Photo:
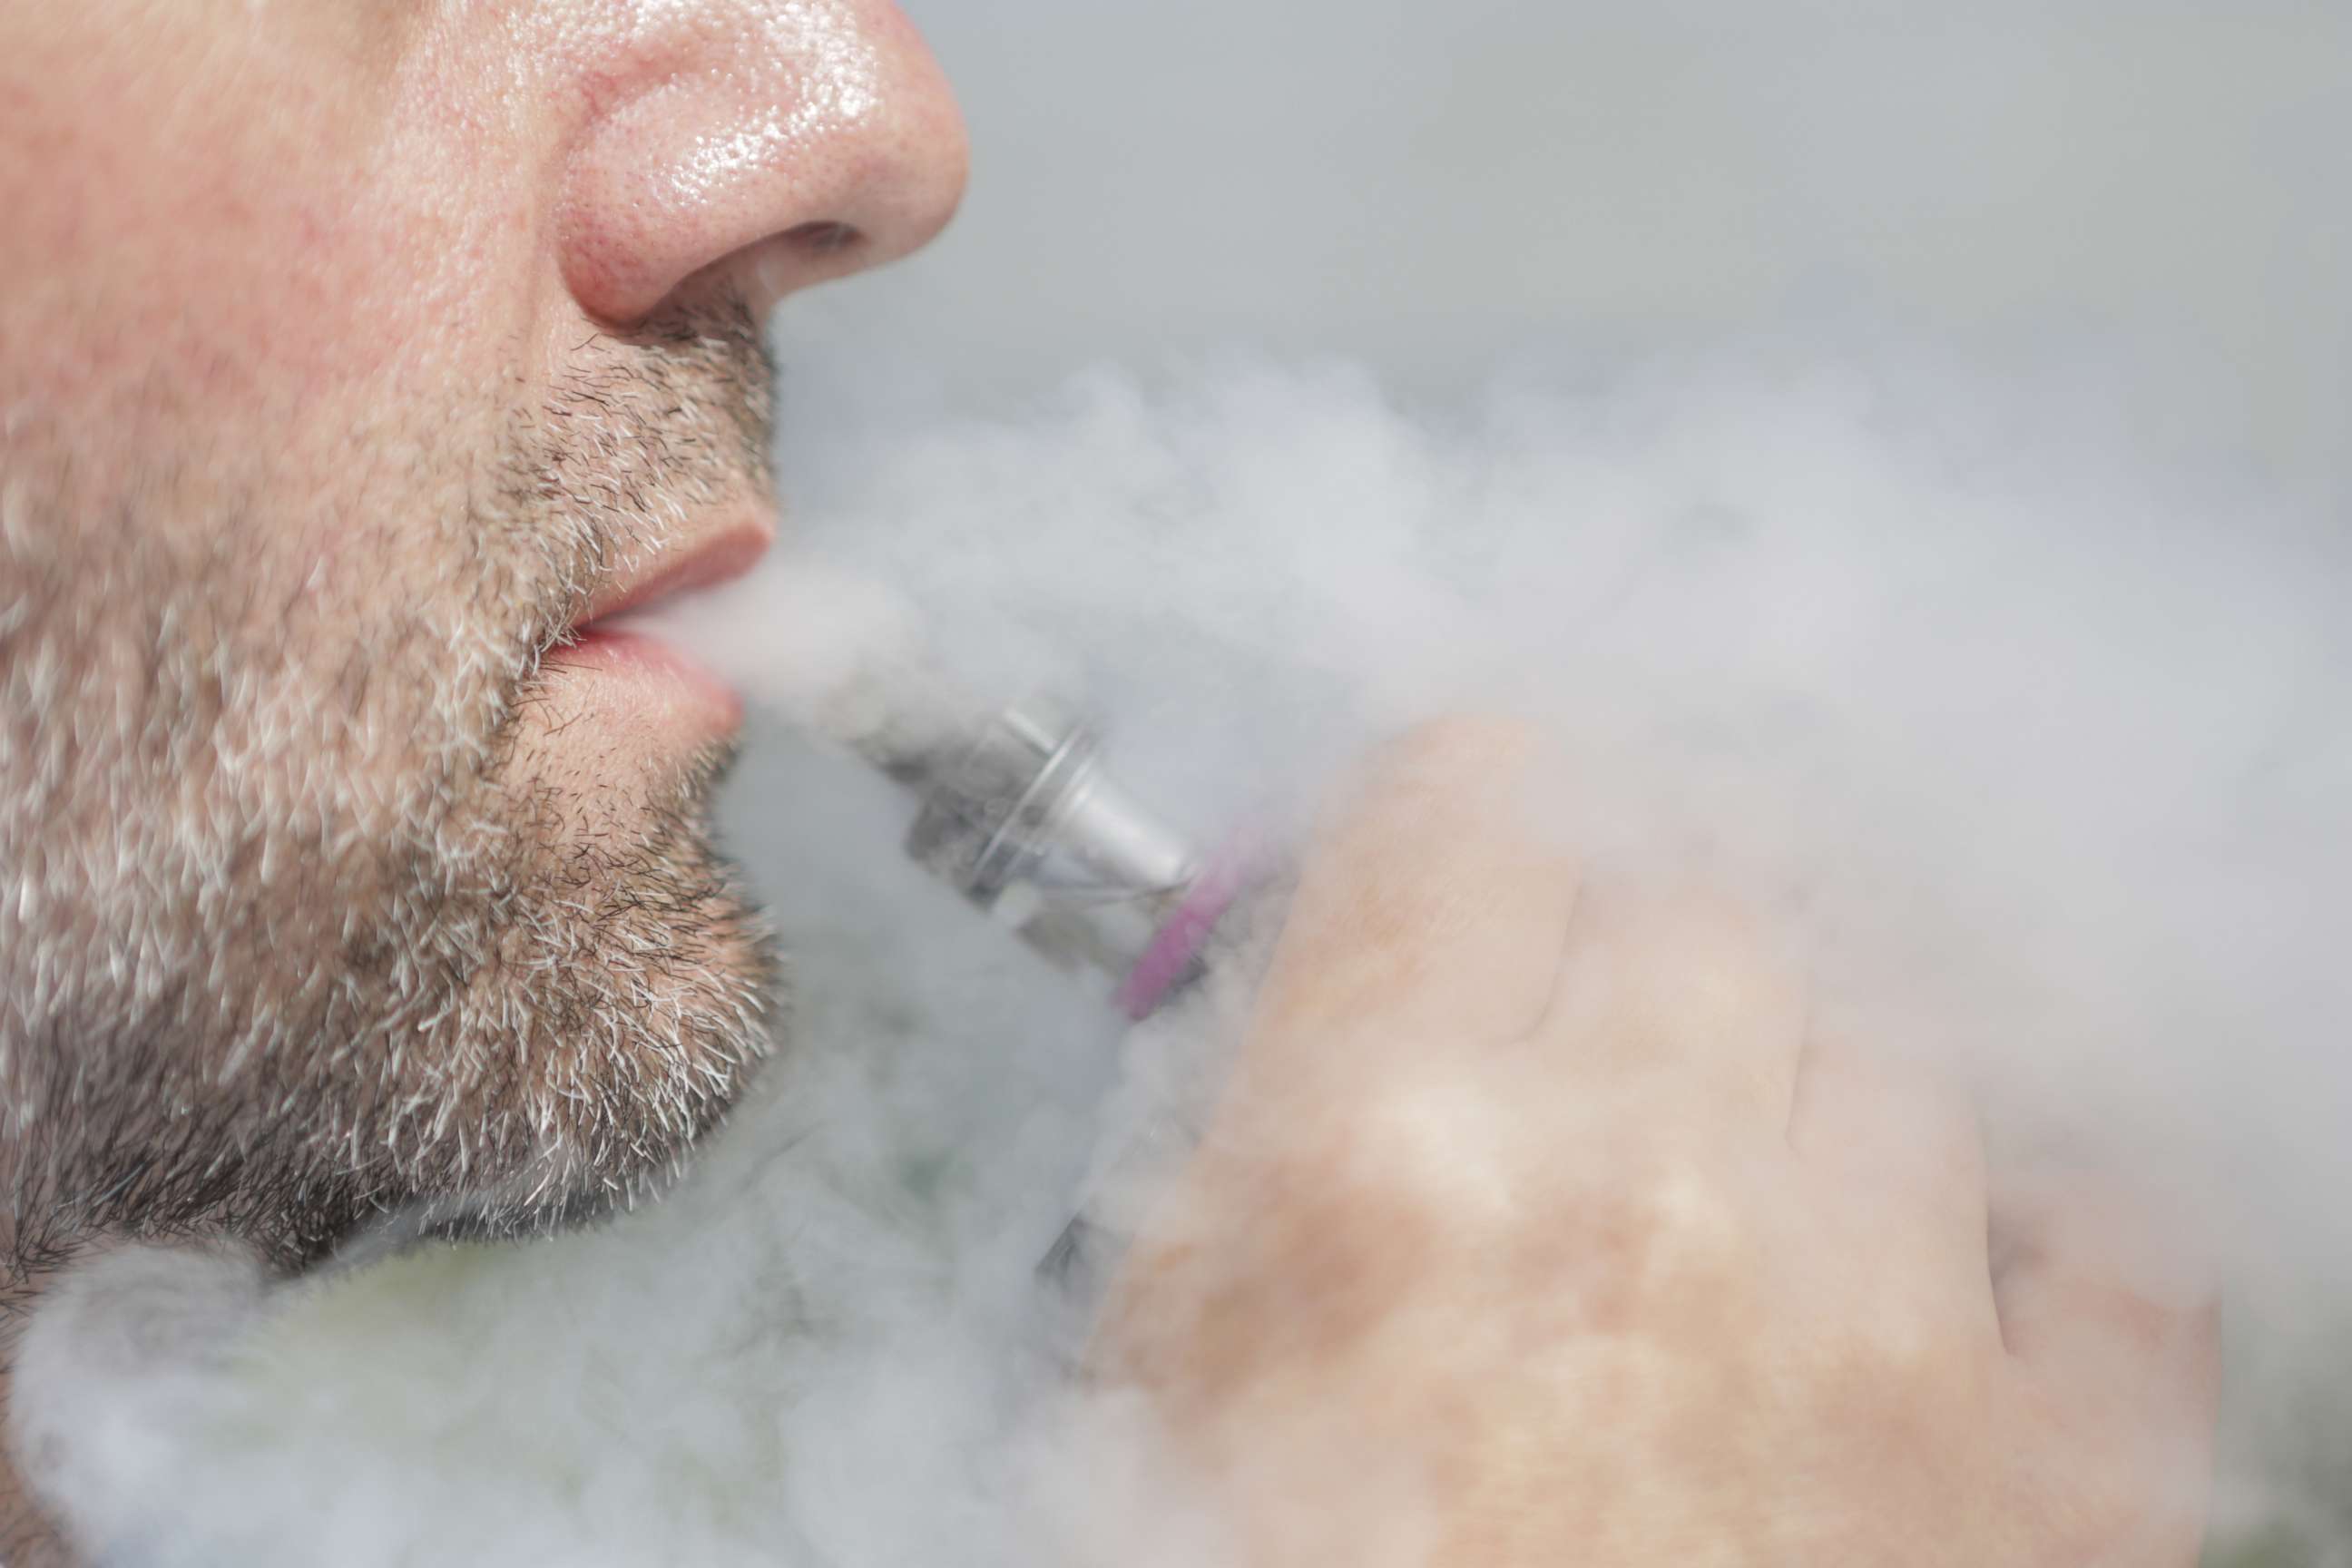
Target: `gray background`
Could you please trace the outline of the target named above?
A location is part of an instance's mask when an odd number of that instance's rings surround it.
[[[1449,394],[1530,347],[1689,343],[1768,323],[1851,311],[1998,360],[2071,342],[2117,369],[2153,438],[2240,458],[2292,499],[2342,509],[2352,492],[2342,435],[2352,418],[2352,7],[2336,0],[906,0],[961,91],[976,149],[967,208],[935,249],[876,279],[808,298],[785,319],[791,363],[815,374],[844,359],[906,358],[973,402],[1021,394],[1097,357],[1138,358],[1232,341],[1364,357],[1405,388]]]

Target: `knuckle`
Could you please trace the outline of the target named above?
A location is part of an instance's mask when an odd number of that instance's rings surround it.
[[[1654,1266],[1677,1275],[1714,1275],[1727,1271],[1745,1258],[1748,1225],[1738,1201],[1719,1171],[1692,1163],[1675,1163],[1654,1173],[1633,1194],[1639,1221],[1650,1237]]]
[[[1819,1413],[1872,1452],[1918,1458],[1968,1446],[1955,1436],[1985,1429],[1990,1383],[1986,1368],[1958,1346],[1940,1321],[1922,1311],[1881,1304],[1822,1341],[1811,1356],[1800,1356],[1794,1369]]]
[[[1822,1330],[1811,1361],[1825,1385],[1866,1391],[1869,1401],[1905,1408],[1932,1408],[1940,1420],[1965,1396],[1965,1362],[1945,1316],[1925,1301],[1905,1300],[1902,1292],[1881,1290],[1848,1300],[1843,1310]]]
[[[1426,786],[1522,764],[1534,750],[1537,731],[1527,722],[1496,715],[1465,715],[1422,721],[1385,744],[1374,755],[1371,771],[1375,779]]]
[[[1601,1316],[1631,1318],[1699,1301],[1732,1302],[1748,1295],[1743,1282],[1755,1273],[1755,1237],[1742,1202],[1720,1173],[1703,1164],[1657,1161],[1580,1191],[1529,1240],[1543,1245],[1563,1275],[1580,1282],[1587,1301],[1606,1309]]]
[[[1849,1341],[1848,1358],[1857,1370],[1874,1383],[1908,1389],[1940,1379],[1947,1359],[1943,1339],[1923,1314],[1892,1306],[1872,1313]]]

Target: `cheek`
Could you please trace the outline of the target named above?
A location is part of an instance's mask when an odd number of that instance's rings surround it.
[[[142,529],[224,542],[293,626],[363,635],[393,597],[442,610],[481,584],[449,583],[450,529],[481,505],[513,408],[531,395],[539,342],[576,341],[542,326],[561,300],[539,237],[547,95],[509,80],[493,5],[453,7],[462,31],[446,36],[421,26],[389,40],[338,28],[262,27],[306,7],[186,0],[135,23],[105,16],[109,0],[87,0],[91,15],[58,33],[56,49],[6,51],[12,29],[0,21],[0,374],[32,393],[76,471],[93,476],[92,506],[136,507]]]
[[[536,284],[539,225],[522,141],[532,92],[480,79],[497,56],[483,38],[403,36],[390,43],[261,24],[281,6],[226,18],[215,5],[154,8],[152,25],[84,27],[79,54],[0,69],[20,151],[0,150],[0,189],[31,246],[21,268],[0,257],[17,321],[1,340],[33,359],[31,381],[68,407],[125,406],[162,387],[228,441],[262,437],[289,455],[307,440],[341,446],[390,399],[440,401],[496,386],[545,294]]]

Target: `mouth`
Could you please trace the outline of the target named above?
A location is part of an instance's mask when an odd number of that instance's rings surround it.
[[[685,594],[730,581],[749,572],[774,541],[777,530],[772,511],[746,506],[685,531],[606,574],[591,594],[585,608],[544,656],[541,668],[578,687],[583,704],[634,730],[702,733],[732,731],[741,720],[741,699],[720,678],[644,624],[643,614]]]
[[[731,580],[747,574],[775,541],[777,530],[773,517],[763,510],[745,508],[657,547],[635,564],[609,574],[597,587],[572,629],[574,635],[596,629],[600,624],[675,595]]]

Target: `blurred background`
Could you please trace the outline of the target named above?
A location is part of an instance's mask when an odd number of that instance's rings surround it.
[[[883,275],[796,302],[785,330],[791,381],[831,390],[838,361],[901,356],[974,406],[1035,391],[1078,365],[1239,342],[1364,359],[1398,387],[1444,397],[1532,349],[1655,350],[1849,313],[1998,362],[2074,346],[2127,383],[2131,410],[2154,439],[2234,458],[2298,501],[2344,509],[2352,476],[2352,8],[2336,0],[905,0],[958,87],[976,150],[967,205],[940,244]]]

